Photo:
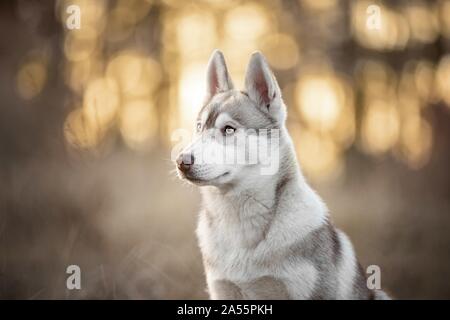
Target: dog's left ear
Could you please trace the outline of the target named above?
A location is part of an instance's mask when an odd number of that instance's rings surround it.
[[[284,105],[281,96],[281,91],[277,82],[264,57],[260,52],[254,52],[251,57],[247,68],[245,82],[246,89],[249,96],[263,111],[268,112],[273,117],[278,120],[284,120]]]
[[[219,50],[216,49],[212,54],[209,61],[207,69],[206,88],[207,89],[206,96],[206,100],[208,100],[214,96],[215,94],[233,89],[233,84],[228,72],[228,71],[223,53]]]

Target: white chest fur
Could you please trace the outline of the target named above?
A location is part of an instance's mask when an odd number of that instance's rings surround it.
[[[254,197],[244,194],[232,200],[209,194],[204,194],[205,207],[200,216],[197,232],[202,253],[208,282],[211,292],[211,283],[218,280],[227,280],[239,284],[244,284],[269,276],[282,281],[289,292],[290,297],[299,298],[306,298],[314,286],[317,270],[309,261],[299,259],[294,262],[285,263],[276,259],[276,253],[282,249],[299,240],[299,236],[304,235],[322,224],[325,217],[325,211],[320,201],[298,201],[300,194],[294,191],[283,198],[283,203],[278,207],[279,212],[273,210],[275,199],[269,200],[258,200]],[[291,197],[298,200],[291,201]]]

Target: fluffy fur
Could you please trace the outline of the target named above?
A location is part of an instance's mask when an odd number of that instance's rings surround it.
[[[187,169],[179,170],[180,177],[202,187],[203,207],[199,216],[197,234],[203,258],[209,293],[212,299],[365,299],[388,298],[382,291],[372,291],[367,288],[365,276],[357,261],[351,242],[346,235],[331,224],[327,208],[321,199],[306,182],[297,163],[293,144],[285,126],[286,110],[278,84],[263,56],[257,52],[251,56],[245,79],[245,91],[235,90],[227,70],[224,57],[220,51],[215,51],[210,60],[207,73],[207,89],[205,103],[198,116],[197,139],[181,153],[181,159],[187,155],[195,161]],[[216,149],[241,148],[216,141],[208,129],[222,130],[228,125],[236,129],[236,135],[242,134],[243,129],[279,129],[279,168],[273,175],[262,175],[260,164],[224,164],[196,163],[201,147],[205,145],[214,145]]]

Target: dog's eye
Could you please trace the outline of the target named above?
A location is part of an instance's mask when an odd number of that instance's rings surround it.
[[[235,130],[236,129],[230,126],[225,126],[224,128],[224,132],[226,135],[230,135],[234,134]]]
[[[202,126],[200,122],[199,121],[196,125],[197,132],[198,131],[200,131]]]

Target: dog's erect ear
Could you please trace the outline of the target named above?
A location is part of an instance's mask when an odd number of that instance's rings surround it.
[[[207,93],[207,99],[212,98],[215,94],[233,89],[233,84],[228,72],[227,68],[223,54],[220,50],[215,50],[212,54],[209,61],[207,69],[207,83],[206,87]]]
[[[265,111],[275,116],[279,114],[281,108],[283,107],[281,97],[281,90],[263,55],[259,52],[254,52],[251,57],[247,68],[245,82],[246,89],[249,96],[259,106]]]

